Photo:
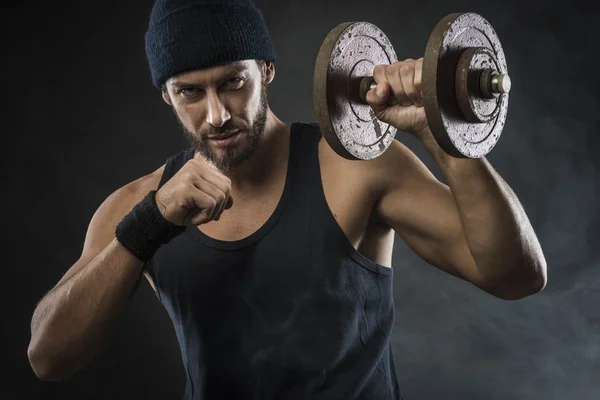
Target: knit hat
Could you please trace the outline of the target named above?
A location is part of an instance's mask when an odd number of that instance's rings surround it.
[[[146,33],[146,52],[154,85],[160,88],[168,78],[183,72],[226,64],[245,59],[254,59],[275,61],[274,47],[264,20],[261,13],[250,0],[156,0],[150,16],[149,28]]]

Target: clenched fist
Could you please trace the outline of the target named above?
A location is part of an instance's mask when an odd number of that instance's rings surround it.
[[[217,169],[201,161],[200,156],[195,154],[193,158],[186,162],[184,166],[156,192],[156,203],[164,218],[176,225],[183,226],[189,223],[197,226],[214,220],[218,220],[224,210],[231,208],[233,201],[230,196],[231,188],[231,181]]]
[[[388,65],[378,65],[374,68],[373,77],[377,84],[376,88],[370,90],[366,97],[367,102],[372,108],[376,117],[380,120],[391,125],[404,132],[416,134],[426,129],[428,125],[423,106],[422,87],[422,74],[423,58],[417,60],[409,59]]]

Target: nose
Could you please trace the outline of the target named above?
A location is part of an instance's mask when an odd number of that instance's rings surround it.
[[[208,123],[215,127],[222,127],[231,117],[230,113],[228,112],[227,108],[216,93],[207,93],[208,106],[206,120]]]

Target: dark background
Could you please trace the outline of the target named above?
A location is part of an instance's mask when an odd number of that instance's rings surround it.
[[[591,400],[600,398],[600,340],[599,161],[598,36],[598,9],[591,1],[547,2],[453,1],[268,1],[255,2],[263,12],[277,49],[276,78],[269,91],[271,108],[282,120],[313,120],[312,75],[316,53],[327,32],[340,22],[362,20],[377,24],[390,38],[400,59],[422,57],[431,28],[446,14],[459,11],[479,12],[490,21],[501,38],[513,82],[507,122],[502,138],[488,158],[518,195],[540,239],[548,264],[549,284],[543,293],[520,301],[504,302],[437,270],[416,257],[398,238],[394,252],[396,316],[394,347],[401,387],[406,399],[570,399]],[[134,297],[109,347],[89,366],[63,383],[40,382],[31,370],[26,357],[31,315],[38,300],[55,284],[79,256],[89,220],[102,201],[115,189],[159,167],[168,157],[188,146],[170,110],[151,83],[144,53],[144,36],[152,1],[24,2],[18,6],[5,6],[2,13],[3,107],[5,154],[3,210],[10,229],[2,229],[6,272],[16,273],[16,287],[5,283],[4,293],[16,293],[16,314],[6,312],[2,330],[17,357],[9,375],[3,375],[1,398],[34,399],[155,399],[178,398],[183,394],[184,378],[181,357],[170,320],[145,280]],[[439,178],[439,171],[417,141],[405,134],[397,137],[415,151]]]

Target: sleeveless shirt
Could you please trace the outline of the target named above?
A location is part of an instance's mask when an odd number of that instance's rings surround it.
[[[193,226],[159,249],[145,266],[155,284],[157,295],[173,322],[187,376],[184,399],[338,400],[359,399],[378,400],[401,399],[390,340],[394,319],[394,307],[392,289],[392,269],[375,263],[355,250],[330,211],[323,191],[317,147],[321,136],[317,123],[294,122],[291,127],[288,167],[283,193],[273,213],[258,230],[241,240],[225,241],[211,238]],[[193,146],[168,159],[158,189],[171,178],[193,155]]]

